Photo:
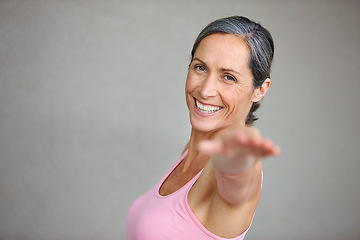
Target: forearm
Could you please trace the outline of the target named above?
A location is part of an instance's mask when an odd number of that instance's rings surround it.
[[[214,173],[216,178],[218,191],[221,197],[227,202],[232,205],[239,205],[243,203],[251,197],[260,186],[261,178],[262,164],[259,159],[250,159],[252,160],[244,161],[240,164],[238,160],[235,164],[228,165],[227,172],[223,163],[220,168],[219,165],[214,165],[217,161],[212,161],[213,165],[214,169]]]

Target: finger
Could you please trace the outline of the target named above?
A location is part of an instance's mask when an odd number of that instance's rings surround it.
[[[273,153],[275,153],[272,155],[276,156],[280,155],[281,151],[280,147],[276,146]]]
[[[261,143],[262,138],[259,132],[254,130],[255,129],[248,128],[244,129],[236,133],[235,138],[235,139],[238,144],[253,145],[253,144],[257,145]]]
[[[239,136],[236,138],[237,142],[237,148],[238,150],[248,154],[260,157],[265,157],[273,155],[276,155],[280,153],[280,148],[275,145],[270,139],[265,139],[259,136],[249,135],[247,136]]]
[[[260,145],[260,147],[262,150],[262,157],[265,157],[273,155],[278,155],[280,152],[280,148],[273,143],[270,139],[264,139],[262,143],[262,145]]]

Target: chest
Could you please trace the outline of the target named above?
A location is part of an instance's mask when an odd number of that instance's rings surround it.
[[[195,177],[198,172],[199,171],[188,171],[183,173],[181,172],[179,167],[177,167],[165,180],[160,187],[159,191],[159,195],[166,196],[175,192],[179,190],[180,189],[192,179]]]

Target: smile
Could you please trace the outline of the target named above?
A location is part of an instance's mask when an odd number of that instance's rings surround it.
[[[207,105],[200,103],[197,99],[193,98],[195,99],[195,103],[198,110],[203,113],[214,113],[220,110],[221,109],[223,108],[219,106]]]

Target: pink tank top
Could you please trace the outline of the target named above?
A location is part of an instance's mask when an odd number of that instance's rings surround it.
[[[202,169],[197,175],[181,188],[172,194],[165,196],[160,195],[159,191],[162,184],[171,173],[187,155],[187,151],[185,151],[176,163],[163,179],[133,202],[128,212],[126,231],[127,240],[160,240],[164,239],[169,240],[186,240],[190,239],[203,240],[223,240],[226,238],[221,238],[210,232],[200,223],[190,208],[187,199],[188,193],[201,174]],[[244,239],[246,233],[250,227],[240,235],[231,239],[236,240],[240,240]]]

